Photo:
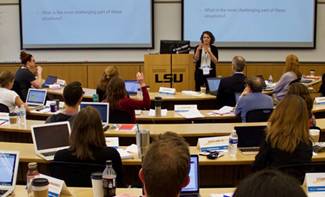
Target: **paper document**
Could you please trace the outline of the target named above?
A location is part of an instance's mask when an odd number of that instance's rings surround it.
[[[188,110],[190,111],[178,112],[178,114],[187,119],[199,118],[203,118],[204,117],[200,112],[199,110]]]
[[[220,115],[224,114],[228,114],[233,112],[234,111],[234,107],[226,106],[223,107],[218,110],[213,111],[208,114],[220,114]]]
[[[318,104],[325,104],[325,97],[315,97],[315,103]]]
[[[197,108],[198,110],[197,105],[174,105],[174,111],[177,112],[183,112],[193,110],[197,110]]]
[[[150,109],[148,113],[148,116],[156,116],[155,111],[154,109]],[[167,116],[167,109],[161,109],[161,116]]]
[[[307,187],[307,191],[308,197],[318,197],[325,196],[325,173],[306,173],[305,179]]]
[[[199,92],[187,90],[184,90],[180,92],[183,93],[181,94],[192,96],[199,96],[204,95]]]

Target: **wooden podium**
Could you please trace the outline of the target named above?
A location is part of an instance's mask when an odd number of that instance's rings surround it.
[[[150,87],[150,92],[157,92],[159,89],[159,87],[171,87],[176,88],[177,91],[188,90],[193,90],[195,83],[194,78],[194,74],[195,66],[193,62],[193,54],[159,54],[155,55],[144,55],[144,71],[146,82]]]

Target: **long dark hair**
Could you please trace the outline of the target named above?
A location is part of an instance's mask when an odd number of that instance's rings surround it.
[[[74,120],[70,140],[70,150],[77,158],[81,160],[85,160],[89,159],[94,160],[93,152],[95,148],[102,148],[106,147],[104,133],[101,120],[99,114],[95,108],[89,106],[80,110],[80,111]]]
[[[117,76],[114,76],[110,81],[107,86],[106,95],[107,93],[107,101],[109,102],[110,106],[111,109],[117,108],[118,102],[123,98],[127,96],[127,92],[126,92],[124,80]]]

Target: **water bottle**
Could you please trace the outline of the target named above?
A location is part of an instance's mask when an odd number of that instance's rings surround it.
[[[25,105],[21,105],[19,109],[19,116],[20,124],[24,126],[26,125],[26,110],[24,106]]]
[[[96,93],[92,95],[92,98],[93,102],[99,102],[99,98],[98,93],[97,95]]]
[[[236,132],[235,130],[230,134],[229,139],[229,145],[228,150],[230,157],[231,157],[235,158],[237,153],[237,151],[238,137]]]
[[[268,81],[270,82],[268,83],[273,83],[273,79],[272,75],[269,75]]]
[[[104,197],[112,197],[116,195],[116,173],[113,168],[112,166],[112,162],[111,160],[107,160],[106,163],[106,167],[102,174],[103,182]]]
[[[39,172],[37,168],[37,163],[33,162],[29,163],[28,164],[28,170],[26,175],[27,181],[26,180],[27,186],[26,185],[27,189],[28,196],[32,196],[31,184],[32,180],[36,177],[35,176],[39,175]]]

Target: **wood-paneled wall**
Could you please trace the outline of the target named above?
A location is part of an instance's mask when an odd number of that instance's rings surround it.
[[[107,65],[114,65],[118,67],[121,77],[125,79],[135,79],[136,72],[143,71],[144,62],[116,63],[109,62],[107,63],[80,63],[37,63],[42,66],[44,71],[43,76],[45,79],[48,74],[59,76],[57,77],[64,79],[68,82],[76,81],[80,81],[84,87],[95,88],[97,83]],[[271,74],[274,80],[278,80],[283,72],[284,64],[280,62],[270,63],[262,63],[247,63],[246,67],[245,72],[247,76],[263,75],[266,80],[269,76]],[[301,70],[304,75],[308,74],[310,69],[314,69],[316,71],[316,75],[322,75],[325,71],[325,61],[320,63],[301,63]],[[217,66],[217,75],[226,76],[230,76],[232,73],[231,66],[231,62],[227,63],[219,63]],[[19,64],[15,63],[0,63],[0,71],[7,70],[14,72],[18,69]],[[193,78],[194,80],[194,73]]]

